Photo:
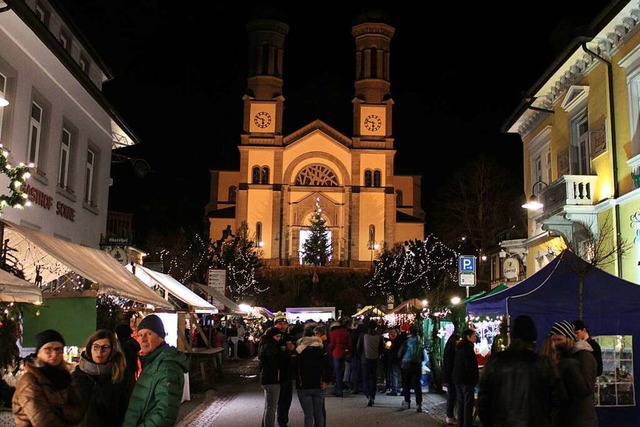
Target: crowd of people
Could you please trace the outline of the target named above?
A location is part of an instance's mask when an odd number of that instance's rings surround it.
[[[409,409],[412,391],[415,395],[416,410],[422,413],[422,373],[428,357],[416,325],[408,325],[403,332],[375,320],[367,319],[361,322],[345,317],[329,322],[297,322],[290,325],[285,315],[279,312],[260,339],[258,350],[260,381],[264,391],[264,409],[262,423],[263,427],[287,426],[294,388],[303,413],[306,427],[327,425],[325,398],[329,390],[336,397],[343,397],[344,393],[364,394],[368,406],[374,406],[380,380],[384,383],[384,392],[391,396],[404,396],[400,409]]]
[[[37,334],[35,352],[28,358],[12,398],[12,410],[16,426],[173,426],[177,418],[188,366],[187,356],[165,341],[165,328],[160,318],[152,313],[140,320],[134,335],[129,325],[119,325],[114,332],[102,328],[89,336],[76,366],[72,367],[64,358],[65,339],[57,330],[47,329]],[[445,343],[442,366],[442,384],[447,393],[446,424],[471,427],[478,418],[484,427],[501,426],[587,426],[598,426],[593,397],[597,377],[602,374],[601,349],[581,320],[555,322],[542,343],[540,351],[536,351],[537,328],[530,316],[520,315],[513,322],[509,347],[490,355],[481,368],[474,347],[477,336],[473,328],[453,333]],[[401,396],[400,410],[410,409],[413,393],[417,412],[422,412],[422,374],[429,358],[416,324],[398,329],[372,319],[357,322],[347,317],[325,323],[309,321],[290,325],[285,315],[279,312],[260,337],[257,349],[264,398],[263,427],[288,426],[294,390],[303,413],[305,427],[327,426],[325,397],[329,390],[338,398],[346,393],[364,394],[368,406],[374,406],[377,393],[383,390],[390,396]],[[238,354],[231,348],[230,356]]]
[[[183,394],[184,376],[188,371],[188,363],[186,355],[164,341],[166,334],[162,320],[154,313],[143,318],[137,326],[134,340],[131,328],[127,325],[120,326],[114,331],[99,329],[88,338],[77,365],[73,368],[64,358],[65,339],[60,332],[50,329],[39,332],[35,337],[36,345],[34,354],[27,358],[24,370],[17,383],[12,399],[12,409],[15,425],[19,427],[38,427],[79,426],[83,427],[120,426],[174,426]]]
[[[509,346],[493,352],[486,360],[484,366],[479,365],[475,344],[478,337],[474,328],[452,333],[444,346],[441,374],[443,387],[446,391],[446,425],[475,426],[479,419],[483,427],[504,426],[535,426],[545,427],[584,426],[589,427],[598,425],[593,396],[597,376],[602,373],[602,359],[600,347],[589,335],[583,321],[570,322],[565,320],[554,323],[539,351],[536,351],[537,328],[530,316],[522,315],[514,319]],[[356,323],[350,317],[324,323],[309,322],[290,325],[283,314],[278,313],[272,326],[265,331],[259,343],[260,377],[265,397],[262,426],[287,426],[294,388],[304,415],[305,427],[326,426],[327,418],[324,401],[327,392],[341,398],[344,393],[364,394],[368,406],[373,406],[382,380],[387,396],[401,396],[400,409],[411,409],[411,395],[415,396],[416,411],[422,412],[422,372],[429,359],[415,324],[400,330],[372,320]]]

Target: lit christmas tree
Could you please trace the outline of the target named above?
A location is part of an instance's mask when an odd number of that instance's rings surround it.
[[[332,252],[331,245],[329,241],[329,233],[326,226],[326,221],[322,214],[322,210],[320,204],[320,199],[317,197],[314,211],[310,220],[310,233],[303,245],[302,255],[303,263],[316,266],[325,266],[328,262]]]

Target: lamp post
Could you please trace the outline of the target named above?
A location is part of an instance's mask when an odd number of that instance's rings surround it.
[[[546,188],[549,184],[543,181],[539,180],[532,185],[531,195],[526,203],[521,206],[528,210],[541,210],[544,206],[538,199],[535,192],[536,186],[543,184]]]

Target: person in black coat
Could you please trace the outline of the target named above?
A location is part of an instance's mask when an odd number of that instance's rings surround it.
[[[526,315],[519,315],[514,321],[511,337],[511,343],[507,349],[491,355],[487,361],[480,377],[478,399],[478,413],[483,427],[502,426],[523,426],[552,427],[554,410],[567,404],[566,391],[550,359],[535,353],[535,341],[537,337],[537,331],[532,318]]]
[[[460,336],[456,331],[450,335],[446,343],[443,354],[442,371],[442,385],[447,387],[446,425],[457,425],[457,419],[454,415],[455,404],[457,399],[456,388],[452,380],[456,352],[457,346],[460,340]]]
[[[473,416],[475,393],[475,387],[479,379],[479,368],[477,359],[474,348],[474,344],[477,340],[477,336],[475,331],[471,329],[465,329],[462,334],[462,339],[457,348],[456,352],[452,377],[453,383],[455,384],[458,401],[458,422],[461,427],[471,427],[473,424]]]
[[[140,350],[140,345],[132,336],[133,332],[129,324],[121,324],[116,327],[115,332],[116,334],[126,361],[126,367],[129,374],[134,378],[138,368],[138,354]]]
[[[118,344],[118,340],[113,332],[104,329],[100,329],[90,336],[86,343],[85,349],[81,354],[78,365],[72,374],[72,388],[78,397],[82,400],[85,411],[85,416],[79,427],[116,427],[122,425],[129,400],[134,384],[134,379],[127,371],[125,357]]]
[[[264,391],[265,399],[265,405],[262,422],[262,427],[275,427],[276,413],[280,391],[280,371],[282,363],[283,353],[280,347],[280,341],[282,337],[282,332],[278,329],[274,327],[269,327],[265,332],[260,339],[258,353],[260,372],[260,382]]]

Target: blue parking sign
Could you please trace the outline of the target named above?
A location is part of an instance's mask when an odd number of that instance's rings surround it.
[[[459,258],[459,272],[466,273],[475,273],[475,256],[469,256],[461,255]]]

